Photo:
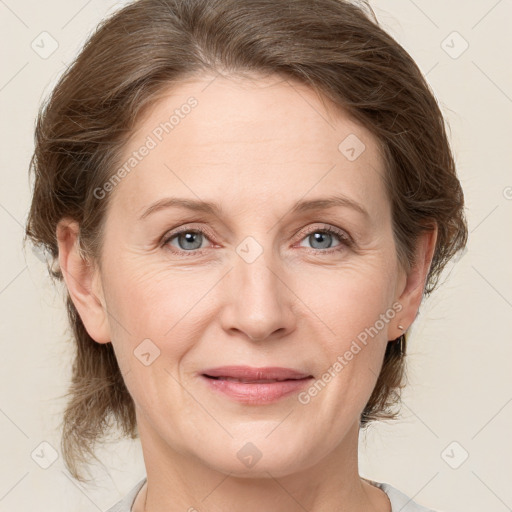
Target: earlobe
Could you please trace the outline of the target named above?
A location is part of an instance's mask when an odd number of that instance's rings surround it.
[[[420,234],[417,241],[414,264],[407,273],[399,295],[398,302],[402,305],[402,309],[400,313],[400,322],[406,331],[416,318],[422,300],[427,278],[431,265],[436,245],[438,229],[436,224],[430,229]],[[396,337],[400,336],[402,333],[398,327]]]
[[[74,220],[65,218],[58,223],[56,233],[59,250],[59,264],[70,296],[89,335],[98,343],[107,343],[111,341],[107,315],[100,277],[97,270],[86,259],[81,250],[79,243],[79,224]]]

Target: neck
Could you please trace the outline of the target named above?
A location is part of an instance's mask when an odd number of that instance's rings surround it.
[[[133,507],[133,512],[167,512],[184,510],[192,512],[207,509],[212,512],[224,512],[228,510],[243,510],[247,512],[301,512],[305,510],[312,512],[352,512],[356,511],[375,512],[391,512],[388,496],[381,490],[371,485],[359,477],[357,456],[358,440],[358,425],[354,426],[337,448],[317,463],[299,471],[282,475],[272,471],[261,470],[248,476],[232,473],[224,473],[207,466],[199,459],[189,454],[173,450],[142,422],[139,429],[147,473],[147,481],[139,493]]]

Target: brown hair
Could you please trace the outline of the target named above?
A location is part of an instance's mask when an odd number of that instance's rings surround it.
[[[25,235],[49,252],[49,275],[62,281],[58,266],[57,222],[65,216],[79,221],[81,251],[94,263],[100,261],[103,226],[108,199],[100,200],[92,193],[113,175],[122,149],[145,109],[155,103],[159,94],[181,80],[222,72],[228,75],[274,74],[306,84],[325,96],[372,132],[379,143],[386,166],[386,185],[392,205],[393,225],[399,261],[406,267],[414,262],[415,243],[419,234],[437,224],[438,239],[423,295],[431,294],[446,263],[467,243],[467,227],[463,210],[463,194],[456,172],[441,112],[420,70],[406,51],[380,27],[371,8],[365,2],[358,5],[340,0],[142,0],[132,3],[102,22],[39,111],[35,132],[35,151],[30,165],[36,179]],[[111,426],[112,418],[125,436],[137,437],[134,403],[123,381],[111,344],[98,344],[88,334],[68,293],[66,306],[76,348],[68,403],[63,417],[62,450],[65,463],[75,478],[84,481],[77,467],[94,455],[94,446]],[[395,418],[403,382],[405,361],[396,341],[388,344],[381,372],[360,420],[361,428],[375,420]]]

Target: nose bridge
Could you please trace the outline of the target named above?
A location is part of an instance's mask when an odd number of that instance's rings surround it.
[[[268,232],[263,235],[249,235],[238,244],[231,274],[233,290],[233,302],[232,306],[233,316],[229,318],[232,326],[244,332],[252,339],[264,339],[278,329],[287,328],[291,318],[287,288],[284,283],[284,276],[280,276],[282,267],[272,245],[272,233]]]
[[[263,304],[274,301],[279,304],[280,289],[278,275],[275,269],[280,267],[279,261],[276,259],[272,245],[272,236],[267,233],[264,238],[260,235],[254,236],[250,235],[240,242],[236,248],[235,268],[234,268],[236,279],[241,291],[245,296],[247,291],[246,300],[255,300]]]

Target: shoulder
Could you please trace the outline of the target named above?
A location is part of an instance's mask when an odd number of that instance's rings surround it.
[[[106,511],[108,512],[130,512],[136,497],[138,493],[146,481],[146,476],[132,488],[123,498],[123,499],[118,502]]]
[[[390,484],[385,482],[377,482],[372,480],[364,479],[368,482],[382,489],[387,495],[391,503],[392,508],[392,512],[437,512],[432,509],[428,508],[417,503],[411,498]]]

